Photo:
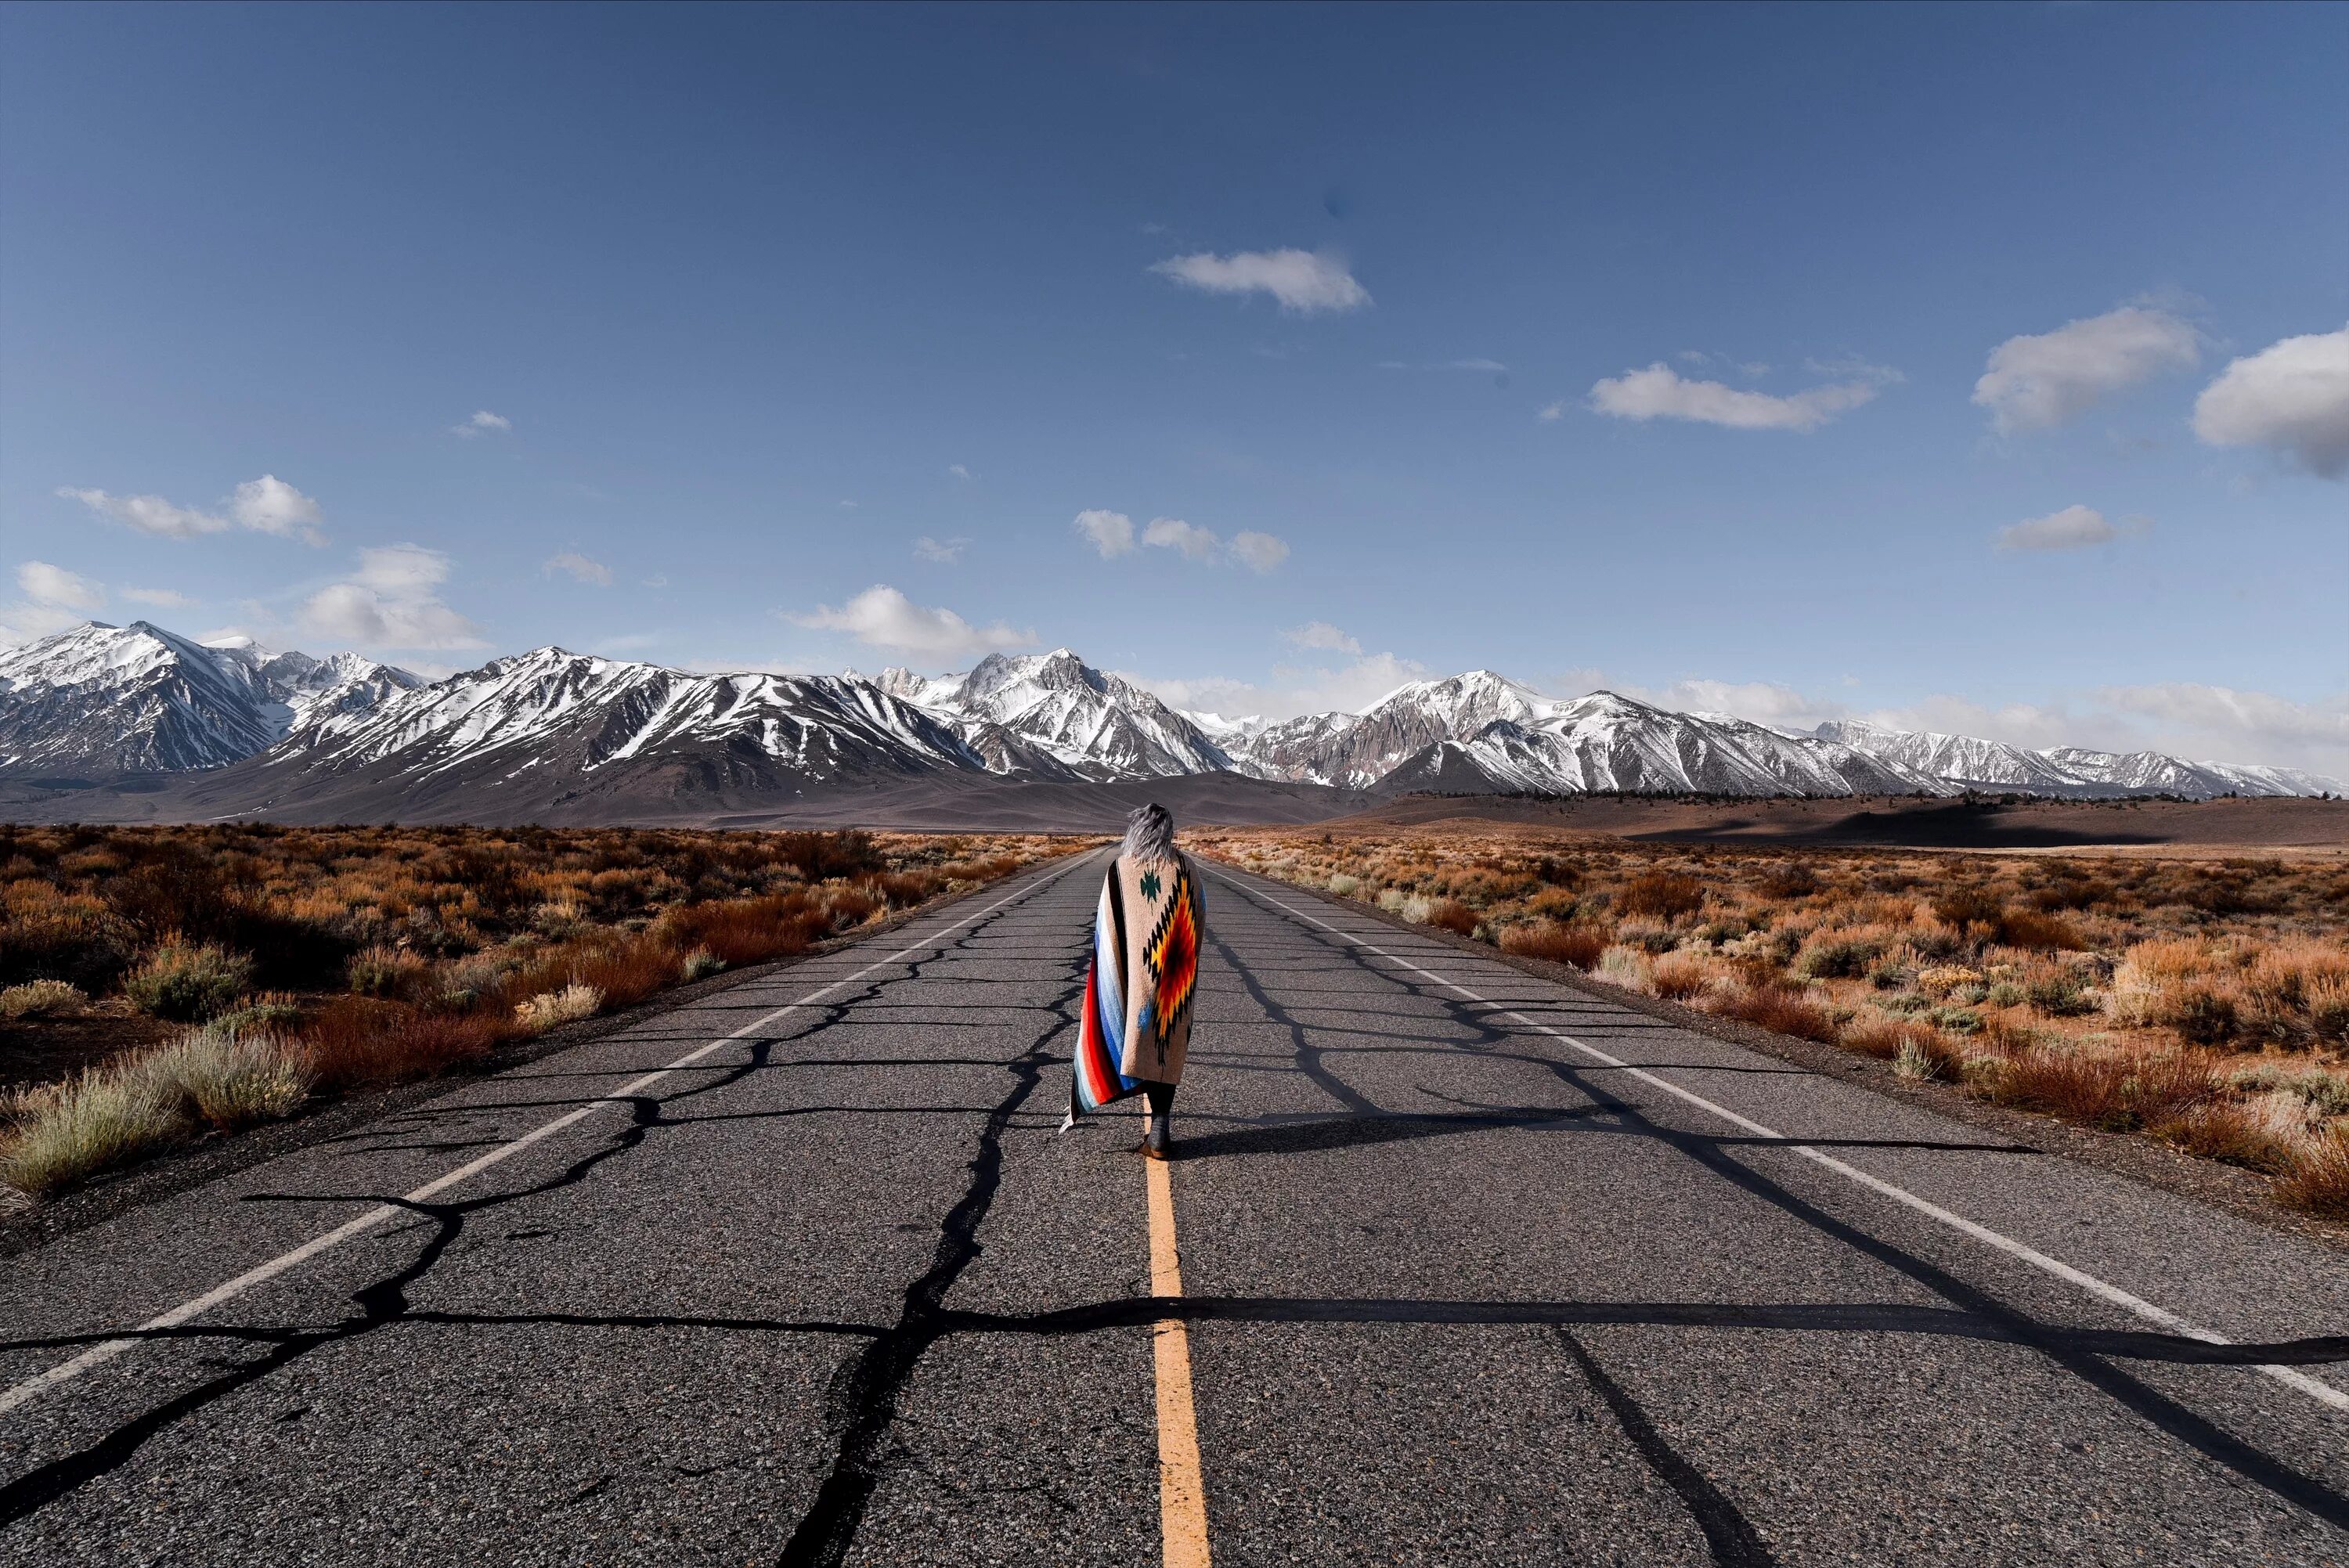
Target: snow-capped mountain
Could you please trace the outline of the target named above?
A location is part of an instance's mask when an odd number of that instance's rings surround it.
[[[2254,796],[2304,796],[2340,790],[2339,781],[2295,769],[2189,761],[2153,751],[2119,754],[2066,747],[2036,751],[1969,737],[1896,730],[1856,720],[1822,723],[1814,733],[1822,739],[1838,742],[1916,772],[1937,776],[1962,787],[2071,796],[2166,794],[2199,799],[2226,794]]]
[[[984,771],[982,761],[951,727],[861,679],[750,673],[704,675],[575,654],[551,645],[485,665],[366,709],[323,717],[295,733],[260,761],[346,773],[395,764],[397,775],[419,784],[455,770],[478,779],[486,770],[543,769],[585,776],[630,764],[682,759],[696,767],[823,783],[871,773],[908,774],[945,770]]]
[[[1475,670],[1449,679],[1407,683],[1358,715],[1333,713],[1305,716],[1259,728],[1232,755],[1235,767],[1260,777],[1319,783],[1344,788],[1364,788],[1378,782],[1433,745],[1469,739],[1497,720],[1529,725],[1547,717],[1558,705],[1522,686],[1488,671]]]
[[[1021,742],[1081,779],[1108,779],[1177,776],[1228,769],[1233,760],[1198,725],[1141,686],[1091,667],[1066,647],[1041,655],[989,655],[967,674],[926,678],[898,667],[885,670],[876,684],[883,692],[916,705],[955,725],[999,772],[1033,770],[1033,765],[996,766],[998,756],[1018,764]]]
[[[141,621],[121,627],[92,622],[19,647],[0,649],[0,770],[21,773],[117,775],[216,768],[255,754],[293,731],[329,715],[365,711],[391,695],[422,684],[411,673],[345,652],[322,660],[298,652],[275,653],[243,639],[201,645]]]
[[[966,673],[932,677],[892,668],[877,678],[695,673],[541,648],[434,682],[346,653],[322,659],[236,642],[204,646],[141,622],[122,629],[92,624],[0,655],[0,770],[39,797],[121,775],[186,774],[169,809],[188,816],[276,815],[315,820],[623,820],[758,815],[813,796],[904,785],[959,799],[967,788],[1007,781],[1069,786],[1222,774],[1231,789],[1312,785],[1385,792],[1682,792],[1743,796],[1952,793],[1970,789],[2063,795],[2316,794],[2342,786],[2307,773],[2067,748],[2033,751],[1971,738],[1898,731],[1848,720],[1798,733],[1718,714],[1681,713],[1606,692],[1558,700],[1485,670],[1402,686],[1361,712],[1309,715],[1278,722],[1178,712],[1134,683],[1088,666],[1071,652],[988,658]]]
[[[1421,789],[1465,793],[1490,789],[1540,794],[1617,792],[1832,796],[1879,793],[1951,792],[1951,786],[1844,746],[1814,738],[1795,738],[1733,717],[1678,713],[1601,691],[1566,703],[1537,699],[1535,717],[1493,719],[1463,739],[1441,740],[1382,776],[1381,786],[1391,791]]]

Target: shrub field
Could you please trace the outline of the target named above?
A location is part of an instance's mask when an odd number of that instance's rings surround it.
[[[632,1004],[676,983],[792,954],[947,892],[968,890],[1075,845],[1041,837],[600,830],[17,827],[0,825],[0,1182],[39,1197],[204,1132],[293,1114],[317,1097],[440,1072],[561,1024]]]
[[[1902,1077],[2108,1130],[2136,1133],[2268,1174],[2279,1202],[2349,1221],[2349,867],[2337,861],[2206,860],[1653,844],[1439,826],[1390,830],[1234,830],[1194,835],[1203,851],[1267,875],[1378,905],[1406,919],[1588,971],[1600,981],[1887,1060]]]

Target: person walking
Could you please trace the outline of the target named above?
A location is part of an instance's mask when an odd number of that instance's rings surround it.
[[[1097,903],[1091,956],[1074,1060],[1066,1130],[1081,1116],[1140,1092],[1149,1107],[1141,1151],[1152,1160],[1170,1158],[1171,1108],[1185,1061],[1204,931],[1204,906],[1197,878],[1188,859],[1174,845],[1175,823],[1166,808],[1153,802],[1133,811],[1119,853],[1105,875]]]

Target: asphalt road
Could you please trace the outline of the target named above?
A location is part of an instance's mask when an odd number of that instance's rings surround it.
[[[1154,1298],[1144,1171],[1125,1115],[1057,1135],[1098,860],[1052,867],[866,944],[742,985],[0,1264],[0,1559],[32,1563],[1120,1563],[1161,1560],[1158,1318],[1185,1323],[1208,1548],[1218,1563],[2349,1563],[2349,1264],[2283,1236],[1511,970],[1277,884],[1210,873],[1207,959],[1171,1177],[1183,1297]],[[326,1235],[340,1238],[162,1327],[121,1336]]]

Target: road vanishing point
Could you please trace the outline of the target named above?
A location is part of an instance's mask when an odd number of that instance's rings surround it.
[[[1209,865],[1203,985],[1171,1166],[1135,1156],[1136,1117],[1113,1113],[1059,1134],[1100,856],[1057,861],[869,940],[635,1019],[585,1043],[65,1236],[0,1264],[0,1560],[29,1563],[2349,1563],[2349,1262],[2343,1255],[1543,979],[1298,890]]]

